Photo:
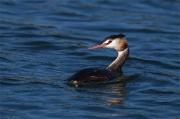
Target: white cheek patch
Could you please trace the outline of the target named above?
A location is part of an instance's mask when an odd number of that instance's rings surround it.
[[[110,44],[106,45],[107,48],[115,48],[117,44],[117,40],[113,40]]]

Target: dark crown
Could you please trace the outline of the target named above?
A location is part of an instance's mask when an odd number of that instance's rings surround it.
[[[123,34],[119,34],[117,35],[112,35],[105,38],[106,39],[111,39],[120,38],[124,38],[126,36]]]

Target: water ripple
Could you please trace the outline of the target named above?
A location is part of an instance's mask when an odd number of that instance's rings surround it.
[[[109,1],[103,0],[82,1],[66,0],[1,0],[0,3],[0,88],[0,118],[16,118],[20,119],[29,118],[42,118],[47,119],[52,118],[56,119],[63,118],[110,118],[114,119],[118,118],[135,119],[143,118],[150,119],[154,118],[159,119],[179,118],[180,103],[179,102],[180,86],[179,82],[180,76],[179,72],[180,66],[180,57],[179,50],[180,36],[179,27],[180,9],[178,0],[143,1],[139,0],[135,2],[130,0],[124,1],[113,0]],[[106,36],[119,33],[125,33],[129,42],[130,56],[122,68],[123,76],[118,78],[124,81],[108,83],[104,85],[86,87],[82,88],[74,88],[66,85],[66,79],[78,70],[88,67],[104,67],[112,61],[116,55],[112,50],[88,50],[87,48],[102,41]]]

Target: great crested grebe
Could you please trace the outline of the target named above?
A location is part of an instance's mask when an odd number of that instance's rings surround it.
[[[105,69],[91,68],[84,69],[79,71],[73,75],[68,79],[68,84],[73,85],[77,87],[78,86],[82,86],[91,84],[96,83],[100,83],[105,81],[109,81],[118,77],[121,73],[119,72],[122,66],[126,60],[128,56],[129,52],[128,43],[125,37],[125,35],[121,34],[117,34],[119,35],[112,35],[108,37],[106,37],[104,41],[102,43],[89,48],[89,49],[106,48],[111,48],[115,49],[118,53],[118,55],[116,59],[106,68]]]

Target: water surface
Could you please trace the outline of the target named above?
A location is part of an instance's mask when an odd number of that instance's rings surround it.
[[[83,118],[103,119],[107,118],[116,119],[180,119],[180,81],[180,51],[180,0],[150,0],[125,1],[113,0],[109,1],[103,0],[80,1],[70,0],[1,0],[0,3],[0,119],[27,119],[42,118],[47,119],[72,118],[85,119]],[[105,67],[116,57],[116,53],[112,50],[104,49],[93,51],[88,50],[87,48],[103,40],[107,35],[125,33],[129,42],[130,52],[130,56],[123,68],[124,76],[128,81],[124,83],[118,83],[95,87],[77,88],[70,87],[66,85],[66,79],[79,70],[88,67],[98,66],[99,67]]]

